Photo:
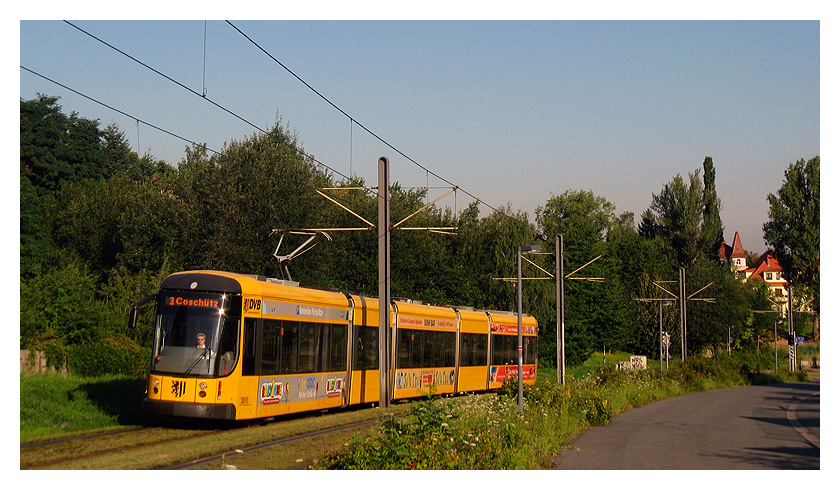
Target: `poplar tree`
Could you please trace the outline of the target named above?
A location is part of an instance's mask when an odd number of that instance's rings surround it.
[[[703,164],[703,221],[701,227],[701,241],[700,246],[701,250],[709,254],[710,258],[715,259],[719,258],[718,254],[721,246],[724,240],[723,231],[723,225],[720,217],[721,203],[720,199],[717,195],[715,185],[715,171],[712,159],[711,157],[706,157]]]

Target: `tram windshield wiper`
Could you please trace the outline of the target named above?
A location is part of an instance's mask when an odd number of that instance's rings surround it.
[[[208,362],[211,357],[210,352],[210,348],[208,347],[203,350],[184,373],[185,375],[189,374],[192,369],[206,356],[208,360]]]

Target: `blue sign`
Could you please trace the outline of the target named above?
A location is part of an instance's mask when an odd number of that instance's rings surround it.
[[[798,344],[804,344],[804,337],[795,337],[795,343]]]

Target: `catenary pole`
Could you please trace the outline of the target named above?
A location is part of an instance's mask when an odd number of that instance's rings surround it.
[[[557,302],[557,345],[558,353],[557,357],[558,381],[565,386],[565,314],[564,275],[564,237],[561,235],[556,235],[556,252]]]
[[[518,342],[518,391],[518,408],[520,416],[523,412],[523,350],[522,327],[522,280],[521,263],[522,247],[517,247],[517,254],[517,320],[518,326],[517,330]]]
[[[386,408],[390,406],[391,397],[390,374],[390,350],[389,346],[390,316],[390,216],[389,166],[387,157],[380,157],[378,161],[378,273],[379,299],[379,368],[380,408]]]

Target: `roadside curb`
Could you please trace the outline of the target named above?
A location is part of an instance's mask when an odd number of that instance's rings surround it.
[[[820,396],[820,392],[815,393],[803,398],[795,400],[787,409],[787,418],[791,426],[808,442],[818,449],[820,448],[820,442],[819,437],[816,436],[809,431],[801,424],[796,415],[796,411],[801,402],[811,398]]]

